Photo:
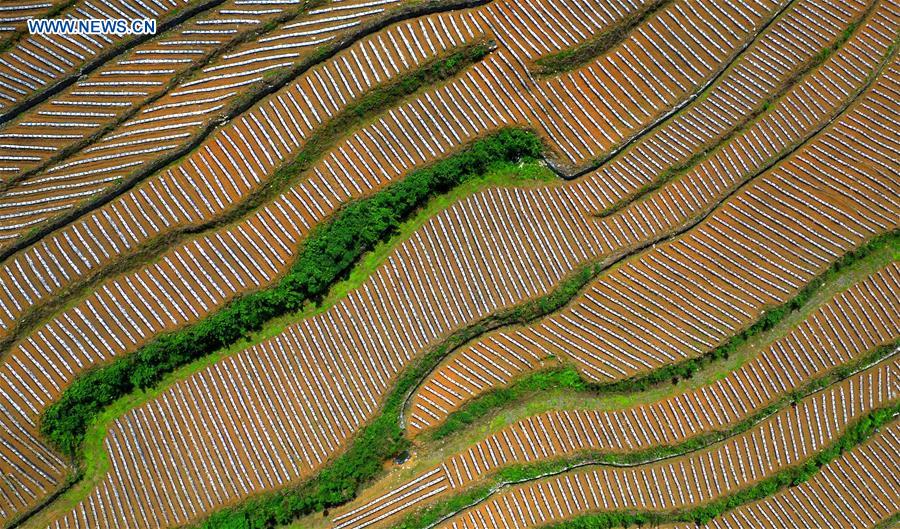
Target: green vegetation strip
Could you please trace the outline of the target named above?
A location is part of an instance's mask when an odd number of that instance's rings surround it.
[[[397,384],[383,404],[381,413],[358,434],[346,452],[336,458],[314,478],[296,486],[259,495],[216,513],[193,526],[200,529],[251,528],[286,524],[297,518],[346,503],[354,498],[362,487],[382,473],[383,461],[401,454],[410,447],[402,426],[397,419],[414,389],[449,353],[467,342],[493,329],[512,324],[530,322],[562,308],[577,295],[586,284],[606,268],[598,263],[581,269],[564,281],[556,291],[544,297],[495,314],[454,334],[441,344],[425,353],[422,359],[403,372]],[[841,269],[883,246],[900,244],[900,232],[892,232],[845,254],[792,300],[799,306],[812,295],[817,286]],[[794,304],[789,302],[769,314],[794,310]],[[687,366],[678,366],[681,377],[694,370]],[[621,391],[631,383],[638,387],[637,382],[624,381],[618,386]],[[674,375],[668,372],[658,380],[667,380]],[[570,375],[562,375],[562,380],[575,381]],[[561,378],[557,377],[545,381],[550,383]],[[652,383],[650,377],[645,377],[648,385]],[[768,314],[757,323],[769,318]]]
[[[137,250],[121,257],[118,261],[94,272],[92,276],[82,279],[19,318],[14,329],[0,340],[0,351],[6,351],[12,344],[26,336],[64,308],[86,295],[111,276],[127,273],[152,262],[170,248],[189,237],[233,223],[248,215],[295,183],[335,144],[361,123],[374,118],[383,112],[398,105],[404,98],[428,86],[453,78],[467,67],[482,59],[491,49],[491,42],[474,44],[451,51],[448,55],[434,60],[413,71],[369,92],[316,130],[307,140],[296,157],[289,163],[282,165],[261,188],[248,195],[238,206],[212,221],[196,226],[184,228],[147,242]]]
[[[561,529],[579,529],[591,527],[609,528],[680,522],[704,523],[738,506],[770,496],[783,488],[805,482],[823,466],[847,451],[861,444],[875,433],[878,428],[892,421],[900,411],[900,405],[895,404],[872,412],[850,425],[840,437],[808,460],[771,476],[750,487],[700,507],[666,513],[625,513],[619,512],[588,514],[550,527]],[[680,445],[626,454],[611,454],[583,455],[575,459],[563,459],[526,465],[513,465],[494,473],[488,481],[449,499],[409,515],[391,529],[427,529],[485,501],[503,488],[561,474],[580,468],[600,465],[637,466],[694,452],[748,430],[762,419],[777,411],[774,405],[746,420],[726,434],[709,434]],[[601,525],[578,525],[584,523]]]
[[[806,304],[824,284],[830,281],[842,271],[874,253],[888,248],[895,254],[900,254],[900,231],[896,230],[871,240],[864,245],[843,255],[824,272],[804,286],[793,298],[774,309],[766,311],[756,322],[733,336],[726,342],[701,356],[661,367],[646,374],[615,382],[599,384],[584,380],[579,372],[571,367],[547,370],[527,375],[509,386],[492,390],[473,400],[458,410],[450,414],[444,422],[433,431],[432,438],[441,439],[452,435],[499,408],[535,392],[556,389],[565,389],[602,394],[643,391],[670,380],[675,384],[680,379],[688,379],[706,364],[727,358],[741,346],[760,334],[769,330]]]
[[[624,40],[630,32],[642,24],[657,12],[671,2],[671,0],[653,0],[643,7],[628,14],[619,22],[607,28],[581,45],[553,54],[545,56],[535,61],[537,67],[535,73],[539,75],[549,76],[556,75],[578,68],[587,64],[597,57],[607,53],[616,45]]]
[[[900,512],[898,512],[889,517],[882,522],[874,526],[872,529],[895,529],[900,526]]]
[[[546,296],[510,309],[499,311],[479,322],[456,332],[443,342],[425,353],[420,359],[402,373],[396,385],[382,404],[381,411],[352,441],[347,451],[332,460],[330,464],[312,479],[299,485],[261,494],[218,512],[192,526],[201,529],[261,528],[286,524],[297,518],[343,504],[355,498],[360,488],[381,474],[383,461],[401,454],[411,446],[398,419],[409,394],[420,382],[449,352],[492,329],[515,323],[526,323],[558,309],[574,297],[581,288],[603,268],[599,265],[592,265],[579,270],[557,290]]]
[[[338,212],[333,219],[313,230],[288,274],[273,288],[238,297],[217,313],[183,330],[163,335],[134,353],[122,357],[105,366],[91,370],[78,377],[41,418],[41,431],[59,450],[70,456],[77,456],[88,425],[107,405],[138,388],[148,388],[169,372],[196,359],[212,353],[259,330],[270,320],[301,309],[309,302],[320,300],[332,284],[343,278],[361,256],[395,231],[402,222],[428,200],[488,171],[497,163],[536,158],[540,155],[541,144],[534,134],[518,130],[503,130],[492,136],[476,142],[463,152],[426,168],[410,173],[407,177],[369,198],[351,203]]]

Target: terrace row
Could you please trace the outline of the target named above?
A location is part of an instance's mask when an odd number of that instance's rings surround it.
[[[363,500],[338,511],[333,519],[335,529],[358,529],[389,524],[445,495],[457,493],[503,467],[596,453],[626,453],[678,445],[694,437],[713,432],[725,432],[836,368],[854,363],[871,351],[900,339],[900,265],[893,263],[834,297],[791,330],[735,371],[715,382],[661,401],[615,411],[570,410],[549,412],[517,421],[461,452],[446,458],[439,466],[422,473],[373,500]],[[435,406],[443,404],[435,394]]]
[[[288,66],[311,56],[322,45],[344,35],[353,28],[385,12],[400,1],[382,2],[375,8],[367,1],[339,2],[342,15],[335,18],[333,8],[325,7],[305,12],[288,4],[228,0],[211,12],[203,12],[137,46],[80,79],[69,88],[25,112],[0,130],[0,177],[11,183],[5,186],[0,202],[5,228],[0,240],[13,240],[25,226],[37,226],[43,219],[57,215],[109,187],[142,165],[181,146],[205,124],[212,123],[239,94],[261,83],[265,71]],[[287,18],[266,35],[279,34],[279,29],[303,27],[289,43],[281,42],[271,64],[260,65],[257,57],[249,60],[244,56],[258,52],[248,46],[265,49],[261,43],[268,37],[251,34],[275,18]],[[32,173],[50,159],[87,140],[137,109],[141,111],[104,135],[100,144],[88,147],[43,170]],[[196,87],[212,83],[218,87],[214,93]],[[237,44],[236,49],[216,55],[212,53]],[[191,75],[185,74],[201,65],[205,66]],[[250,44],[238,44],[249,36]],[[129,141],[110,141],[125,136]],[[234,70],[224,76],[222,68]]]
[[[144,416],[151,416],[133,436],[125,426],[115,429],[108,440],[112,458],[118,453],[116,446],[130,446],[129,454],[147,446],[141,435],[173,451],[172,461],[191,459],[192,464],[170,466],[163,457],[143,460],[141,479],[125,479],[114,489],[119,496],[133,498],[130,509],[162,508],[176,496],[177,487],[162,485],[177,470],[187,472],[186,482],[197,482],[214,467],[221,476],[240,476],[233,485],[208,492],[210,505],[227,503],[255,491],[275,488],[307,476],[343,447],[357,429],[377,412],[378,403],[399,371],[417,355],[466,322],[465,310],[477,310],[478,303],[464,302],[461,315],[438,307],[453,307],[423,300],[442,295],[429,285],[410,291],[418,282],[399,275],[406,251],[420,246],[414,238],[400,246],[390,259],[362,286],[326,312],[292,326],[278,336],[224,360],[175,385],[152,402],[129,413],[122,423]],[[617,320],[624,329],[639,329],[651,320],[688,344],[699,343],[708,348],[754,320],[767,306],[785,301],[795,289],[776,290],[753,276],[762,263],[748,248],[764,252],[770,264],[811,258],[814,266],[796,281],[801,286],[826,267],[834,258],[865,240],[839,237],[818,212],[802,227],[772,220],[796,218],[795,205],[766,190],[775,182],[796,182],[793,171],[778,169],[752,182],[702,224],[675,241],[644,252],[595,281],[597,285],[617,279],[638,290],[641,298],[655,301],[622,313],[621,304],[607,297],[593,311]],[[673,347],[670,360],[622,349],[643,347],[641,339],[630,345],[613,337],[619,330],[596,342],[610,346],[601,352],[607,360],[623,366],[641,354],[655,363],[640,364],[646,370],[702,351]],[[841,221],[873,234],[856,214],[862,207],[846,198],[831,197],[829,205],[839,209]],[[740,212],[757,212],[741,222],[748,241],[718,235],[722,219],[734,219]],[[684,260],[688,248],[712,239],[718,248],[701,261]],[[581,356],[588,374],[596,375],[603,366],[588,355]],[[882,160],[885,154],[872,142],[862,152],[874,160]],[[557,353],[575,356],[586,350],[580,342]],[[876,183],[889,177],[872,168],[864,175]],[[835,163],[853,163],[856,154],[846,150]],[[795,249],[791,255],[771,245],[775,240]],[[460,287],[477,300],[475,284]],[[671,348],[672,344],[657,343],[651,354]],[[772,267],[762,271],[770,281],[778,280]],[[622,369],[609,378],[627,378],[632,372]],[[206,492],[198,491],[192,500],[198,506]],[[665,332],[655,332],[659,341],[667,340]],[[883,198],[870,196],[864,202],[880,202]],[[736,267],[720,255],[742,263]],[[137,472],[136,462],[130,462],[129,471]]]

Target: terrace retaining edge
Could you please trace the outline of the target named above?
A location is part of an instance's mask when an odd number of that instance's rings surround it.
[[[0,251],[0,263],[4,262],[17,253],[30,247],[53,232],[64,227],[94,210],[106,205],[133,188],[148,177],[196,149],[219,127],[254,107],[262,99],[276,92],[298,77],[317,65],[332,58],[360,40],[392,25],[411,19],[433,14],[481,6],[490,3],[495,0],[428,0],[425,4],[403,8],[363,26],[326,49],[294,65],[278,79],[263,82],[261,87],[246,100],[240,101],[217,119],[209,121],[192,139],[165,155],[152,161],[123,180],[120,185],[61,216],[49,220],[39,228],[19,239]],[[226,0],[211,0],[211,3],[220,3]]]
[[[24,112],[54,96],[69,87],[83,76],[91,73],[113,59],[173,28],[190,18],[224,3],[227,0],[205,0],[186,9],[174,17],[165,21],[157,27],[157,34],[138,35],[112,46],[92,59],[82,64],[80,68],[71,72],[66,76],[50,85],[46,86],[19,103],[9,108],[6,112],[0,113],[0,126],[14,119]]]

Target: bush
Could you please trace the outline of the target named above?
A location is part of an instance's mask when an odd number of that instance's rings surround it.
[[[396,232],[402,222],[430,199],[486,172],[496,163],[538,158],[541,150],[540,140],[530,132],[507,129],[474,143],[461,153],[412,173],[369,198],[350,203],[310,234],[288,274],[274,287],[234,299],[220,311],[183,330],[161,336],[136,352],[79,376],[42,415],[41,431],[61,452],[76,457],[90,421],[107,406],[138,388],[148,388],[177,368],[229,345],[261,329],[269,321],[302,308],[305,303],[320,301],[327,293],[331,285],[345,277],[363,254]],[[329,487],[338,488],[339,480]]]

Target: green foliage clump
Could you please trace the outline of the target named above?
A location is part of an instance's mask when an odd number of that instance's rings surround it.
[[[259,330],[271,319],[299,310],[307,303],[322,300],[331,285],[343,278],[362,255],[395,232],[401,223],[432,197],[446,192],[469,179],[482,175],[496,164],[538,158],[542,146],[535,135],[526,131],[507,129],[474,143],[461,153],[412,173],[369,198],[351,203],[338,212],[333,219],[313,230],[288,274],[275,287],[236,298],[220,311],[183,330],[163,335],[134,353],[87,372],[76,379],[54,404],[48,407],[41,420],[41,432],[62,452],[72,456],[77,454],[90,421],[108,405],[138,388],[149,388],[176,368],[221,349]]]
[[[628,34],[646,21],[668,4],[671,0],[655,0],[626,15],[623,19],[609,26],[580,45],[539,58],[536,62],[536,73],[546,76],[557,75],[570,71],[583,66],[612,50],[615,46],[627,38]]]
[[[573,367],[566,368],[542,371],[531,374],[511,385],[493,390],[474,400],[459,410],[450,414],[447,418],[432,434],[435,439],[442,439],[462,429],[491,412],[532,392],[563,388],[581,392],[590,386]]]

